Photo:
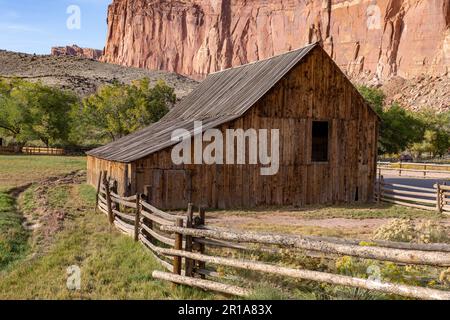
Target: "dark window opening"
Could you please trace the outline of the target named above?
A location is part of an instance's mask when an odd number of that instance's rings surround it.
[[[313,121],[312,126],[312,162],[328,162],[329,132],[329,123],[326,121]]]

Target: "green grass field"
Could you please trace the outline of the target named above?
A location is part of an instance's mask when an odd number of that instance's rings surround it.
[[[207,299],[211,299],[217,297],[202,291],[180,286],[175,289],[167,282],[155,281],[151,275],[153,270],[162,270],[158,263],[142,245],[123,235],[110,226],[105,216],[94,212],[95,202],[95,189],[85,184],[73,184],[50,187],[38,197],[35,190],[40,186],[36,182],[49,177],[68,173],[85,168],[85,158],[81,157],[13,156],[0,156],[0,299]],[[67,268],[73,265],[79,266],[81,270],[81,291],[71,291],[66,288]],[[60,228],[54,228],[54,220],[41,216],[49,213],[40,207],[44,196],[47,209],[56,212],[65,212],[65,217]],[[8,190],[29,183],[35,183],[17,198],[10,195]],[[23,226],[24,216],[31,218],[40,224],[33,232],[25,230]]]
[[[0,155],[0,191],[24,185],[31,182],[35,182],[43,178],[71,172],[71,171],[85,169],[86,167],[86,157],[67,157],[45,156],[21,156],[13,155],[9,156],[5,155]]]
[[[171,285],[167,283],[153,280],[151,274],[153,270],[162,270],[147,250],[140,244],[110,228],[106,216],[92,211],[95,201],[95,191],[92,187],[82,184],[57,188],[50,191],[49,198],[51,205],[56,208],[63,207],[69,214],[69,218],[64,223],[64,229],[55,235],[45,252],[40,252],[38,247],[32,250],[38,254],[19,260],[0,277],[0,299],[161,299],[196,299],[213,298],[209,295],[201,291],[182,287],[173,290]],[[81,291],[69,291],[66,286],[66,269],[73,265],[79,266],[81,270]]]
[[[23,257],[27,249],[28,232],[22,227],[22,223],[23,219],[19,213],[17,212],[15,199],[9,195],[0,192],[0,270],[5,268],[15,261]]]

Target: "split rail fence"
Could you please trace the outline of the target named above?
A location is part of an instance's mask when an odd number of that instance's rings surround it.
[[[378,169],[380,172],[391,173],[396,173],[400,176],[406,176],[422,178],[446,178],[450,179],[450,165],[430,163],[414,163],[410,162],[404,163],[394,163],[378,162]]]
[[[373,290],[385,293],[420,299],[441,299],[450,300],[450,291],[392,283],[309,270],[290,268],[264,262],[226,257],[217,255],[217,247],[247,251],[256,250],[273,252],[283,248],[294,250],[302,250],[308,255],[326,254],[332,256],[341,255],[392,262],[400,264],[427,265],[437,267],[450,267],[450,244],[432,244],[428,245],[375,241],[369,245],[361,245],[360,240],[349,240],[333,238],[296,236],[246,232],[209,227],[205,225],[205,210],[201,208],[195,214],[193,205],[189,203],[186,215],[178,215],[165,212],[151,205],[150,201],[140,194],[129,197],[121,197],[114,191],[118,188],[108,179],[106,170],[98,179],[96,208],[107,215],[110,223],[126,234],[141,242],[154,256],[168,272],[153,271],[153,277],[177,284],[181,284],[238,296],[247,296],[252,293],[249,289],[231,284],[226,280],[240,280],[233,276],[226,276],[218,272],[213,266],[225,267],[318,282]],[[254,244],[258,245],[259,249],[255,249]]]
[[[438,213],[450,214],[450,186],[442,183],[437,183],[431,188],[413,186],[402,184],[391,183],[386,183],[384,177],[380,176],[376,184],[376,200],[379,202],[385,202],[403,206],[411,207],[426,210],[440,212]]]
[[[65,150],[61,148],[57,148],[37,147],[28,147],[6,146],[0,146],[0,154],[17,154],[38,155],[63,155],[65,154]]]

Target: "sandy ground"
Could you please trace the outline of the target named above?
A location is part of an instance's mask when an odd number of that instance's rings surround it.
[[[310,226],[326,228],[367,228],[374,229],[387,222],[391,219],[387,218],[375,219],[359,219],[337,218],[312,219],[300,217],[296,217],[292,215],[273,213],[275,214],[267,214],[259,216],[254,215],[250,216],[216,216],[208,217],[208,222],[214,225],[226,225],[230,227],[238,227],[242,225],[252,224],[253,223],[271,225],[304,226]]]
[[[224,214],[220,212],[209,212],[207,218],[208,225],[241,230],[268,232],[288,233],[292,233],[296,234],[345,237],[370,238],[376,229],[392,220],[394,218],[364,218],[360,219],[350,218],[315,218],[305,217],[294,213],[273,211],[269,213],[265,212],[261,214],[251,214],[247,215],[243,214]],[[440,219],[440,223],[450,227],[450,218]],[[417,222],[423,220],[419,218]]]

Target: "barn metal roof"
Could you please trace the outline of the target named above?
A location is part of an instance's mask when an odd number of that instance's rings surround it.
[[[203,130],[210,129],[240,117],[258,101],[318,44],[316,43],[306,47],[267,59],[211,74],[189,95],[183,99],[180,103],[158,122],[136,132],[104,146],[92,150],[86,154],[102,159],[127,163],[143,158],[155,152],[177,144],[171,140],[172,132],[177,129],[186,129],[193,133],[194,129],[193,121],[203,121]]]

